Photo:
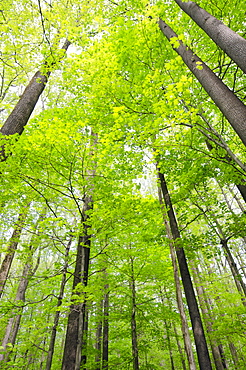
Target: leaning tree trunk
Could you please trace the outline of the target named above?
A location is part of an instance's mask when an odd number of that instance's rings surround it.
[[[9,273],[14,257],[20,238],[21,234],[27,214],[28,209],[29,207],[29,203],[26,209],[20,214],[16,223],[16,226],[9,241],[6,254],[2,262],[0,269],[0,297],[1,297],[8,277]]]
[[[206,323],[208,335],[210,341],[211,349],[213,357],[216,370],[224,370],[224,366],[222,360],[220,351],[219,346],[214,339],[212,339],[210,335],[213,331],[213,327],[211,313],[211,308],[204,289],[200,281],[199,277],[199,273],[196,267],[193,267],[193,274],[197,292],[198,298],[200,302],[200,305],[203,316],[206,321]]]
[[[246,73],[246,40],[228,27],[219,20],[195,3],[191,1],[187,1],[175,0],[179,7],[194,20],[198,26],[202,28],[207,34],[236,64]]]
[[[15,107],[1,128],[0,133],[6,136],[17,134],[21,135],[37,103],[39,98],[46,86],[49,77],[51,73],[54,68],[64,55],[68,48],[71,43],[67,39],[60,51],[60,55],[51,62],[45,61],[43,65],[42,70],[37,71],[34,75],[21,96]],[[6,142],[1,144],[0,157],[0,161],[5,161],[9,154],[6,150]]]
[[[165,212],[163,208],[163,201],[160,187],[158,187],[158,192],[159,202],[161,206],[163,217],[164,222],[166,230],[170,243],[169,242],[171,256],[173,268],[174,277],[176,292],[176,296],[177,304],[181,320],[181,326],[186,353],[188,361],[189,366],[189,370],[196,370],[196,365],[194,357],[192,345],[188,326],[187,319],[184,307],[181,288],[179,275],[177,263],[175,253],[175,247],[172,241],[172,236],[170,226],[167,221]]]
[[[173,239],[175,244],[176,253],[184,289],[192,326],[200,370],[212,370],[206,339],[200,314],[194,290],[185,254],[184,250],[181,244],[181,238],[176,219],[164,176],[159,169],[158,175],[163,196],[164,201],[166,206],[168,216]]]
[[[25,296],[29,281],[30,277],[34,275],[39,265],[40,260],[39,256],[34,270],[32,264],[32,254],[28,259],[24,267],[22,275],[17,290],[15,301],[19,302],[20,310],[19,308],[20,313],[10,318],[7,325],[2,343],[2,347],[6,350],[8,344],[10,344],[14,347],[19,328],[22,315],[22,309],[20,302],[25,303]],[[9,352],[4,354],[0,354],[0,361],[8,362],[9,358],[11,352]],[[30,247],[30,254],[31,252],[32,247]]]
[[[173,48],[182,58],[184,62],[201,84],[211,98],[227,119],[246,147],[246,127],[245,123],[246,119],[246,107],[238,97],[223,83],[205,63],[184,44],[179,40],[177,35],[161,18],[159,21],[159,26],[164,35],[168,38],[169,42],[174,37],[178,42],[178,47],[173,46]]]

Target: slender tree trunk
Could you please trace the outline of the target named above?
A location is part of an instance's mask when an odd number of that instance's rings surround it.
[[[2,127],[0,131],[2,134],[7,136],[17,134],[21,135],[31,115],[37,103],[40,96],[45,88],[47,82],[52,70],[55,66],[61,59],[64,55],[70,44],[70,43],[67,39],[60,51],[60,55],[51,62],[46,61],[43,66],[42,70],[36,72],[24,91],[12,112],[7,119]],[[10,153],[5,152],[5,144],[3,143],[1,147],[0,154],[0,161],[5,161]]]
[[[175,370],[175,368],[173,356],[173,352],[171,344],[170,333],[170,332],[167,321],[165,320],[164,319],[164,324],[166,332],[166,336],[167,340],[168,348],[170,360],[171,370]]]
[[[130,257],[131,271],[131,278],[129,282],[129,286],[131,291],[131,328],[132,346],[133,366],[133,370],[139,370],[139,366],[138,345],[137,333],[136,316],[136,292],[135,281],[133,259],[134,258]]]
[[[184,44],[179,40],[177,35],[161,18],[159,21],[159,26],[164,35],[168,38],[169,42],[173,38],[177,38],[179,46],[173,48],[182,58],[184,62],[201,84],[211,98],[227,119],[244,144],[246,146],[246,127],[245,123],[246,119],[246,107],[242,102],[214,73],[205,63]]]
[[[207,329],[208,334],[212,332],[213,328],[212,321],[210,313],[210,305],[207,299],[206,300],[206,295],[203,287],[201,284],[199,277],[199,273],[196,267],[193,267],[194,277],[194,279],[196,283],[196,287],[198,295],[198,298],[200,302],[200,305],[202,312],[204,318],[206,323]],[[212,340],[210,334],[209,337],[212,352],[215,366],[217,370],[224,370],[224,368],[221,357],[219,347],[216,342],[215,340]]]
[[[109,338],[108,340],[109,330],[109,286],[107,283],[104,287],[105,291],[103,306],[103,343],[102,362],[102,369],[104,370],[108,370],[108,355],[109,357],[108,350],[108,344]]]
[[[20,238],[21,234],[27,214],[27,213],[29,206],[28,204],[26,211],[25,209],[24,212],[20,214],[16,223],[16,226],[9,241],[7,249],[7,252],[2,262],[0,269],[0,297],[1,297],[8,277],[9,273],[14,257]]]
[[[161,190],[158,186],[158,192],[159,200],[162,210],[163,218],[167,234],[170,241],[169,246],[170,244],[170,251],[172,262],[173,267],[174,277],[176,292],[176,298],[179,312],[181,320],[181,326],[186,353],[190,370],[196,370],[196,366],[193,352],[191,340],[185,311],[183,303],[182,294],[178,269],[175,253],[175,247],[172,241],[172,236],[171,232],[170,227],[166,218],[165,212],[163,208],[163,202],[161,194]]]
[[[22,275],[17,290],[15,301],[20,303],[21,302],[25,303],[25,296],[29,281],[29,278],[34,275],[39,265],[40,259],[39,257],[35,267],[33,270],[32,259],[32,254],[28,259],[24,267]],[[22,307],[19,308],[20,313],[10,318],[7,325],[2,343],[2,345],[6,351],[7,344],[15,345],[16,339],[18,332],[22,315]],[[0,354],[0,361],[8,362],[9,358],[11,352],[4,354]],[[30,249],[31,251],[31,246]]]
[[[229,265],[238,291],[242,296],[242,302],[246,307],[246,286],[238,269],[230,250],[228,246],[228,240],[226,239],[221,239],[221,244],[225,253],[225,256],[227,261]]]
[[[57,331],[58,323],[59,325],[60,312],[58,309],[55,314],[52,330],[49,346],[47,358],[46,363],[46,370],[50,370],[54,351],[56,335]],[[65,255],[65,260],[63,270],[62,280],[61,282],[59,295],[57,303],[57,308],[61,306],[64,294],[68,264],[68,259],[70,247],[72,242],[72,238],[71,237],[66,248]]]
[[[246,73],[246,40],[228,27],[219,20],[210,14],[205,10],[195,3],[191,1],[187,1],[175,0],[179,7],[194,20],[198,26],[202,28],[207,34],[236,64]]]
[[[200,369],[201,370],[212,370],[207,344],[201,318],[193,286],[191,279],[184,250],[181,244],[181,238],[176,219],[167,187],[164,176],[159,170],[158,175],[163,196],[164,201],[166,206],[171,230],[174,241],[176,245],[176,252],[185,293],[192,325],[196,347]]]
[[[100,304],[97,315],[98,315],[98,320],[96,334],[96,341],[95,350],[96,348],[95,365],[96,365],[95,370],[101,370],[101,364],[102,346],[102,335],[103,321],[102,323],[103,312],[102,314],[104,301],[103,298],[100,303]]]
[[[180,354],[180,358],[182,365],[183,370],[187,370],[185,359],[185,355],[183,353],[182,347],[180,342],[177,330],[175,325],[173,322],[173,327],[174,331],[177,344],[179,353]]]

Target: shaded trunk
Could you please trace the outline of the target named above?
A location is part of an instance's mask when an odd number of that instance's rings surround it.
[[[2,346],[6,352],[7,345],[10,344],[14,347],[19,328],[22,315],[22,310],[21,303],[25,303],[25,296],[29,281],[30,276],[34,275],[38,267],[41,258],[38,258],[36,265],[34,269],[32,269],[32,255],[28,260],[24,267],[21,279],[17,289],[15,300],[18,306],[20,306],[18,314],[10,318],[7,325],[2,343]],[[0,361],[8,362],[11,351],[4,354],[0,354]]]
[[[193,267],[194,277],[194,279],[196,283],[196,287],[202,313],[205,320],[208,334],[212,332],[213,332],[213,328],[212,319],[210,314],[211,310],[209,302],[207,298],[203,287],[201,284],[199,277],[199,273],[197,269],[198,268]],[[224,370],[224,368],[219,347],[215,340],[212,339],[210,335],[209,334],[209,339],[213,357],[216,370]]]
[[[244,144],[246,146],[246,127],[245,123],[246,119],[246,107],[242,102],[214,73],[205,63],[184,44],[179,40],[177,35],[161,18],[159,21],[159,26],[164,35],[168,38],[169,42],[173,38],[177,38],[179,46],[173,48],[182,58],[184,62],[201,84],[211,98],[227,119]]]
[[[242,298],[242,302],[246,307],[246,298],[245,300],[246,294],[246,286],[238,269],[230,250],[228,246],[228,242],[227,239],[221,239],[221,244],[224,250],[226,259],[230,267],[238,292],[243,296]]]
[[[86,344],[87,328],[88,322],[87,317],[88,313],[87,308],[87,302],[86,291],[82,288],[86,288],[88,281],[91,240],[91,234],[89,222],[90,217],[89,213],[93,208],[93,198],[94,186],[93,181],[95,174],[96,163],[93,160],[93,155],[97,142],[97,134],[91,133],[91,150],[89,154],[91,161],[91,170],[87,169],[87,173],[86,177],[88,184],[88,193],[84,195],[84,204],[81,213],[81,233],[78,240],[76,256],[76,261],[72,291],[79,297],[76,300],[72,299],[72,304],[70,307],[70,312],[68,318],[67,328],[62,363],[62,370],[78,370],[82,367],[84,369],[86,362]]]
[[[50,370],[54,351],[56,335],[57,331],[58,323],[59,325],[60,312],[58,309],[55,314],[52,330],[49,346],[47,358],[46,363],[46,370]],[[72,238],[71,238],[66,248],[65,257],[65,261],[63,269],[62,281],[61,282],[59,295],[57,303],[57,308],[61,306],[64,294],[68,264],[68,259],[70,247],[72,242]]]
[[[173,327],[174,331],[177,344],[179,353],[180,354],[180,358],[182,365],[183,370],[187,370],[185,360],[185,356],[184,356],[181,344],[179,340],[179,338],[177,330],[175,325],[173,322]]]
[[[75,370],[81,363],[82,339],[85,327],[86,301],[86,297],[83,291],[79,290],[76,294],[80,296],[81,303],[74,302],[70,307],[70,312],[68,318],[67,329],[63,357],[62,370]],[[83,234],[79,236],[77,248],[76,261],[73,284],[73,291],[76,291],[76,287],[80,284],[85,287],[87,287],[89,266],[90,246],[90,234],[88,234],[88,224],[85,223],[86,215],[82,221],[83,229]],[[85,200],[83,211],[84,213],[92,208],[92,198],[87,196]]]
[[[164,324],[166,331],[166,335],[168,347],[169,354],[170,360],[171,370],[175,370],[174,360],[173,357],[173,353],[171,343],[170,335],[170,331],[166,320],[164,320]]]
[[[106,293],[105,293],[104,297],[103,308],[103,343],[102,362],[102,369],[107,370],[108,370],[108,344],[109,324],[109,291],[108,293],[109,286],[107,283],[104,288]]]
[[[181,245],[181,241],[180,234],[169,194],[165,180],[164,176],[159,170],[158,175],[160,182],[163,197],[166,207],[173,239],[175,241],[175,245],[176,253],[179,265],[180,271],[185,293],[192,325],[200,369],[201,370],[210,370],[212,369],[207,345],[203,327],[201,318],[193,286],[191,279],[184,250]]]
[[[158,192],[159,200],[163,213],[162,211],[165,226],[168,237],[170,241],[169,246],[170,244],[170,250],[173,268],[175,285],[176,291],[176,296],[177,304],[181,320],[181,326],[186,353],[190,370],[196,370],[196,366],[193,352],[191,340],[185,311],[183,303],[182,294],[178,269],[175,253],[175,249],[174,245],[172,241],[172,236],[171,232],[170,227],[166,218],[165,212],[163,208],[163,202],[161,194],[161,190],[158,186]]]
[[[95,370],[101,370],[101,366],[102,344],[102,330],[103,326],[102,319],[102,315],[104,300],[102,300],[99,307],[98,312],[98,317],[99,317],[97,325],[96,336],[96,342],[95,347],[96,351],[95,362],[95,366],[96,364]]]
[[[7,252],[2,262],[0,269],[0,297],[1,297],[8,277],[9,273],[14,257],[20,238],[21,234],[27,214],[27,210],[24,211],[24,212],[20,214],[16,223],[16,227],[13,232],[8,244],[7,251]]]
[[[129,282],[129,286],[131,291],[131,330],[132,346],[133,366],[133,370],[139,370],[139,366],[138,345],[137,333],[136,316],[136,293],[135,280],[133,263],[133,259],[134,258],[130,257],[131,269],[131,278]]]
[[[228,27],[219,20],[210,14],[198,5],[191,1],[187,1],[175,0],[179,7],[194,20],[198,26],[204,30],[207,34],[236,64],[246,73],[246,40]]]
[[[56,59],[51,62],[45,62],[43,66],[42,70],[36,72],[27,86],[15,107],[5,122],[0,131],[2,134],[7,136],[17,134],[21,135],[37,103],[40,96],[44,90],[51,72],[54,67],[61,59],[64,55],[70,44],[70,43],[67,39],[61,49],[60,54]],[[0,154],[0,161],[4,161],[8,158],[9,153],[5,151],[5,144],[3,143],[1,147]]]

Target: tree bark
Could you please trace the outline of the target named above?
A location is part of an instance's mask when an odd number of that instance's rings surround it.
[[[180,281],[175,253],[175,247],[172,241],[172,236],[171,232],[170,227],[166,218],[165,212],[163,208],[163,202],[161,194],[161,190],[158,186],[158,192],[159,200],[162,210],[163,218],[167,234],[170,241],[169,246],[170,244],[170,252],[172,261],[174,277],[176,292],[176,296],[177,304],[181,320],[181,328],[183,336],[184,344],[189,366],[189,370],[196,370],[196,365],[193,352],[191,340],[189,332],[188,324],[183,302]]]
[[[32,256],[30,256],[27,261],[24,267],[23,271],[22,276],[19,283],[16,294],[15,299],[16,302],[25,302],[25,296],[29,281],[30,276],[34,275],[39,265],[40,259],[38,258],[35,268],[33,270],[32,260]],[[7,325],[2,343],[2,345],[6,351],[7,344],[11,344],[13,348],[14,344],[15,346],[16,339],[18,332],[22,315],[22,308],[20,305],[20,313],[10,318]],[[0,361],[8,362],[11,351],[4,354],[0,354]],[[31,246],[30,249],[31,251]]]
[[[93,208],[93,198],[94,186],[93,181],[95,174],[96,163],[93,160],[93,156],[96,144],[97,144],[97,134],[94,134],[91,130],[91,150],[89,154],[91,161],[91,169],[87,170],[87,174],[86,178],[88,182],[88,187],[87,192],[84,197],[84,203],[81,215],[81,233],[78,240],[76,256],[76,261],[72,291],[73,290],[79,298],[79,304],[75,300],[70,307],[70,312],[68,318],[66,336],[63,355],[62,370],[78,370],[82,367],[84,369],[86,362],[86,354],[84,350],[82,355],[82,347],[86,347],[86,337],[88,320],[87,319],[87,307],[86,292],[82,289],[88,285],[89,264],[91,241],[90,226],[88,222],[90,217],[89,213]],[[79,287],[79,291],[76,292],[76,287]]]
[[[15,107],[1,128],[0,133],[6,136],[17,134],[21,135],[37,103],[39,98],[46,86],[49,77],[54,67],[61,59],[64,55],[66,51],[71,43],[67,39],[61,49],[62,52],[57,61],[57,59],[51,62],[46,61],[43,66],[43,69],[36,72],[27,86]],[[10,153],[5,152],[6,143],[1,144],[0,155],[0,161],[5,161]]]
[[[131,277],[129,281],[129,285],[131,292],[131,328],[132,346],[133,366],[133,370],[139,370],[139,365],[138,344],[137,334],[136,315],[136,292],[135,281],[133,259],[134,258],[130,257],[131,273]]]
[[[108,370],[108,344],[109,324],[109,293],[108,288],[109,290],[109,286],[107,283],[104,287],[105,291],[103,306],[103,342],[102,361],[102,369],[104,370]]]
[[[188,1],[175,0],[175,1],[183,11],[191,17],[199,27],[203,29],[212,40],[241,68],[244,73],[246,73],[246,40],[228,27],[215,17],[213,16],[194,2]]]
[[[68,318],[67,329],[63,357],[62,370],[75,370],[79,362],[81,362],[82,339],[79,335],[83,336],[85,324],[86,297],[83,297],[83,291],[81,295],[82,303],[73,303],[70,307],[70,312]],[[80,282],[85,287],[87,286],[89,269],[90,243],[91,236],[88,232],[88,224],[86,224],[86,215],[82,221],[83,229],[83,234],[79,236],[77,248],[75,272],[74,271],[73,292]],[[92,197],[86,196],[83,212],[85,216],[88,210],[92,209]]]
[[[27,214],[27,210],[24,210],[24,212],[20,214],[16,223],[16,226],[9,241],[7,249],[7,252],[2,262],[0,269],[0,297],[1,297],[8,277],[9,273],[14,257],[19,241],[23,227]],[[26,207],[29,208],[29,205]]]
[[[193,267],[194,277],[195,282],[201,309],[203,316],[206,321],[207,330],[208,334],[212,332],[213,328],[212,321],[210,313],[210,305],[207,299],[206,300],[206,295],[203,287],[201,284],[199,277],[199,273],[197,270],[197,268]],[[216,370],[224,370],[224,368],[219,347],[215,341],[209,336],[210,344]]]
[[[173,239],[175,242],[175,247],[184,289],[187,303],[191,320],[194,336],[200,369],[201,370],[212,370],[207,344],[200,314],[191,278],[184,250],[181,244],[181,238],[176,219],[169,194],[164,176],[159,169],[158,174],[163,197],[166,207]]]
[[[52,360],[54,351],[56,335],[57,331],[58,323],[59,325],[60,312],[58,309],[55,314],[52,330],[51,335],[49,346],[48,353],[46,361],[46,366],[45,370],[50,370],[52,364]],[[65,260],[63,270],[62,280],[61,282],[59,295],[57,303],[57,308],[61,306],[64,294],[65,287],[66,283],[66,279],[68,264],[68,259],[70,247],[72,242],[72,238],[71,237],[66,248],[65,256]]]
[[[246,119],[246,107],[242,102],[214,73],[205,63],[184,44],[179,40],[177,35],[161,18],[159,21],[159,26],[164,35],[168,38],[169,42],[173,38],[177,38],[179,46],[173,48],[182,58],[184,62],[201,84],[211,98],[227,119],[246,147],[246,127],[245,123]]]

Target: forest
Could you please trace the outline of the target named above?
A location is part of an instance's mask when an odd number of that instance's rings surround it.
[[[169,0],[0,0],[0,98],[1,102],[0,161],[0,369],[43,370],[245,370],[246,358],[246,152],[246,28],[244,0],[199,0],[195,1]]]

